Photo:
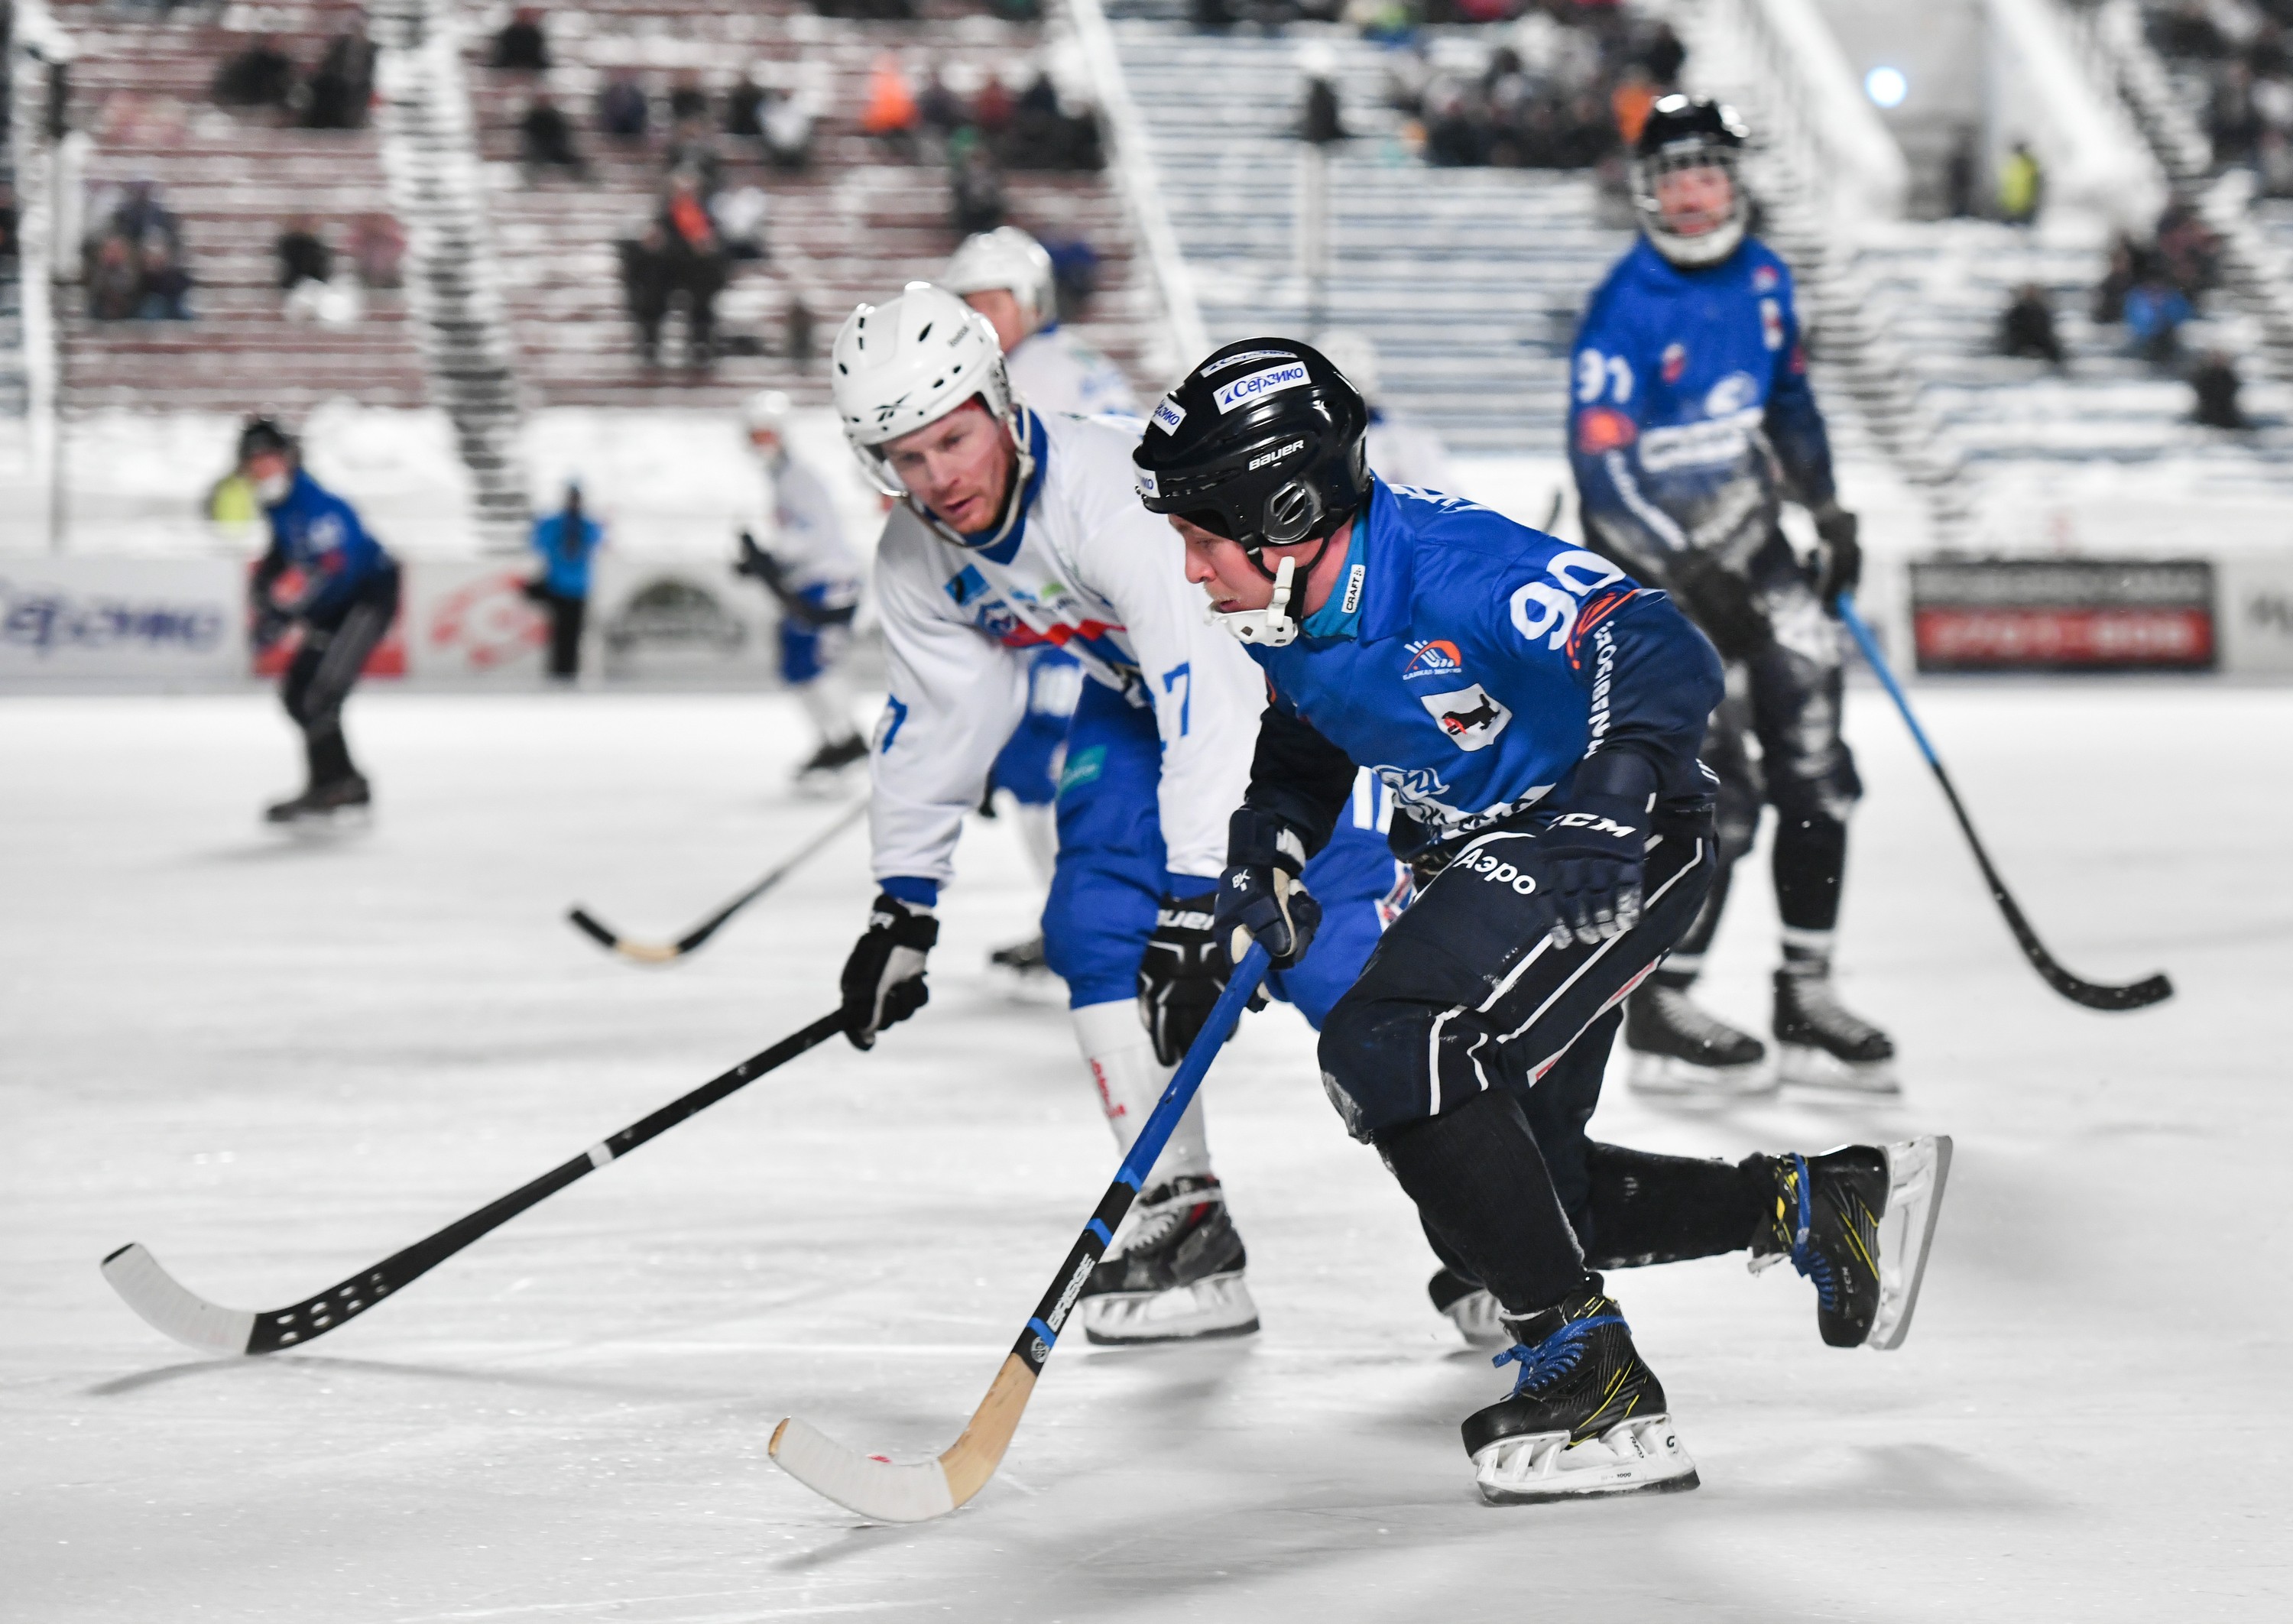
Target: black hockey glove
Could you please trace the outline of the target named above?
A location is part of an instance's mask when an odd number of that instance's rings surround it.
[[[929,1001],[925,977],[926,957],[936,941],[938,924],[932,913],[884,893],[875,899],[867,930],[848,957],[841,979],[846,1035],[856,1048],[871,1048],[879,1031],[913,1014]]]
[[[1187,898],[1164,897],[1138,970],[1136,986],[1142,1020],[1149,1030],[1159,1063],[1171,1066],[1182,1059],[1203,1028],[1228,979],[1230,963],[1219,948],[1213,912],[1217,893],[1207,891]]]
[[[733,574],[756,579],[775,596],[784,601],[789,594],[782,565],[774,556],[761,548],[751,533],[744,529],[738,536],[739,556],[733,567]]]
[[[1855,591],[1859,587],[1862,564],[1862,551],[1860,545],[1858,516],[1833,502],[1816,511],[1814,518],[1819,541],[1814,566],[1814,587],[1826,610],[1835,615],[1840,594]]]
[[[1215,909],[1216,933],[1231,962],[1238,962],[1253,941],[1265,947],[1276,968],[1290,968],[1305,956],[1322,918],[1321,907],[1298,879],[1306,861],[1302,841],[1295,830],[1274,815],[1245,806],[1233,813],[1229,827],[1228,865],[1221,879]]]
[[[257,652],[267,651],[281,641],[294,626],[294,617],[265,600],[255,603],[249,634],[252,645]]]
[[[1552,935],[1555,947],[1565,948],[1574,942],[1592,945],[1625,933],[1637,925],[1643,901],[1644,854],[1649,833],[1648,804],[1655,774],[1644,760],[1628,752],[1612,749],[1587,758],[1579,767],[1565,809],[1533,815],[1552,916]]]
[[[1689,553],[1673,561],[1668,570],[1668,583],[1689,618],[1706,634],[1723,659],[1731,662],[1745,660],[1763,649],[1772,638],[1772,628],[1747,579],[1709,553]]]

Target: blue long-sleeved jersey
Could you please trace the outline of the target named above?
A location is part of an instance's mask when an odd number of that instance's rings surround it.
[[[534,520],[529,543],[543,560],[543,582],[547,591],[563,598],[586,599],[589,595],[592,557],[604,537],[604,525],[585,514],[572,515],[563,510]]]
[[[394,560],[366,529],[352,505],[319,485],[307,473],[298,468],[286,497],[266,511],[271,531],[271,547],[258,566],[255,579],[258,594],[267,594],[272,581],[291,567],[303,577],[304,584],[295,603],[279,605],[295,617],[325,623],[343,613],[373,579],[397,569]]]
[[[1739,570],[1772,530],[1785,494],[1819,507],[1835,496],[1827,434],[1809,384],[1789,270],[1764,244],[1748,237],[1729,258],[1712,267],[1682,271],[1642,240],[1614,268],[1593,296],[1573,348],[1568,453],[1591,532],[1638,570],[1660,573],[1670,557],[1692,549],[1711,553]]]
[[[1628,748],[1651,764],[1658,795],[1668,799],[1706,793],[1696,758],[1708,715],[1722,695],[1722,667],[1711,646],[1660,591],[1641,586],[1608,559],[1527,528],[1467,501],[1374,481],[1365,518],[1357,519],[1339,588],[1288,646],[1249,648],[1267,675],[1271,693],[1248,801],[1296,825],[1317,849],[1360,763],[1382,778],[1403,807],[1439,839],[1469,833],[1544,800],[1591,754]]]

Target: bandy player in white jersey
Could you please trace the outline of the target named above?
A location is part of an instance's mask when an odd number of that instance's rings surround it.
[[[1039,241],[1017,227],[1005,226],[965,238],[937,281],[985,317],[996,333],[1015,396],[1036,413],[1138,416],[1130,384],[1119,368],[1060,320],[1053,261]],[[1067,730],[1085,679],[1072,655],[1046,643],[1031,656],[1026,715],[994,761],[989,794],[1008,793],[1022,840],[1043,885],[1049,886],[1056,860],[1055,806]],[[992,963],[1025,980],[1049,977],[1042,938],[1037,935],[995,949]]]
[[[963,821],[1025,707],[1029,651],[1048,644],[1073,653],[1089,676],[1076,709],[1058,800],[1058,858],[1043,921],[1049,965],[1065,981],[1078,1041],[1118,1143],[1129,1144],[1224,985],[1211,912],[1231,817],[1248,779],[1264,684],[1236,642],[1206,622],[1201,595],[1185,582],[1178,538],[1136,501],[1130,432],[1111,424],[1040,413],[1014,400],[991,325],[945,289],[912,283],[895,301],[855,311],[832,350],[834,405],[862,463],[879,487],[897,498],[879,545],[874,586],[889,658],[889,696],[871,749],[873,869],[882,891],[843,974],[847,1033],[861,1048],[927,1002],[923,971]],[[1092,1340],[1137,1343],[1255,1330],[1243,1248],[1211,1166],[1199,1095],[1147,1181],[1128,1236],[1087,1282],[1080,1309]],[[1365,963],[1381,932],[1396,865],[1375,830],[1351,828],[1313,885],[1327,912],[1313,951],[1274,988],[1317,1022]]]

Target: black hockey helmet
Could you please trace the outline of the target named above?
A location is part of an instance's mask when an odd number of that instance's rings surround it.
[[[1733,254],[1745,233],[1750,208],[1740,175],[1740,158],[1749,139],[1748,128],[1733,108],[1707,97],[1671,94],[1660,98],[1651,106],[1634,146],[1630,167],[1632,196],[1641,230],[1658,252],[1673,263],[1687,268],[1714,264]],[[1723,169],[1730,182],[1731,202],[1729,214],[1695,231],[1681,231],[1666,222],[1657,199],[1657,182],[1666,174],[1701,166]]]
[[[277,453],[299,460],[299,445],[296,439],[275,417],[263,414],[250,416],[242,426],[238,446],[238,465],[242,467],[255,456]]]
[[[1149,512],[1172,515],[1241,544],[1262,573],[1272,574],[1259,555],[1262,546],[1327,540],[1367,499],[1370,489],[1364,442],[1368,425],[1368,408],[1357,387],[1317,350],[1297,341],[1263,336],[1228,343],[1203,360],[1158,403],[1133,457],[1142,502]]]

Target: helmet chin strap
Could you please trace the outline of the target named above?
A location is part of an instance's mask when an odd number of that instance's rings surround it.
[[[957,530],[903,487],[902,497],[911,511],[943,537],[956,545],[973,550],[986,550],[1001,544],[1022,520],[1026,490],[1033,477],[1036,465],[1030,446],[1025,423],[1027,408],[1017,405],[1006,424],[1014,453],[1009,489],[1001,519],[993,533],[981,539]]]
[[[1255,646],[1283,647],[1295,640],[1300,631],[1299,620],[1287,612],[1300,576],[1310,586],[1310,577],[1323,561],[1337,534],[1346,527],[1342,519],[1321,541],[1315,553],[1300,571],[1293,556],[1283,556],[1273,571],[1267,570],[1262,559],[1263,545],[1245,550],[1245,555],[1255,570],[1274,583],[1268,604],[1262,610],[1211,613],[1240,642]]]

